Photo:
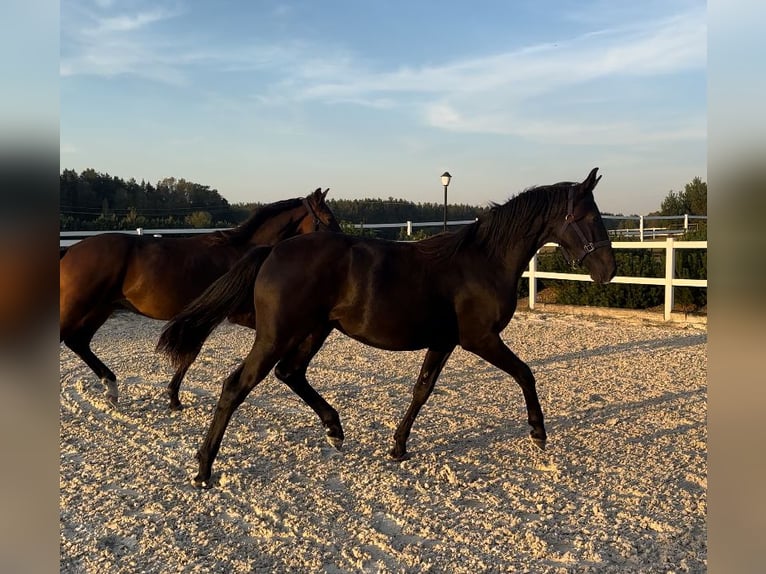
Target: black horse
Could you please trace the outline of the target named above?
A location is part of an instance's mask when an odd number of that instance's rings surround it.
[[[532,371],[503,342],[500,335],[515,313],[517,285],[531,257],[547,241],[557,242],[573,265],[583,263],[596,283],[608,283],[617,271],[613,251],[592,192],[600,177],[594,168],[582,183],[565,182],[530,189],[491,210],[475,222],[453,233],[444,233],[418,242],[404,243],[334,234],[296,237],[269,248],[256,248],[171,322],[163,332],[157,347],[178,363],[189,353],[195,354],[210,332],[231,310],[253,295],[256,312],[256,339],[245,361],[225,379],[211,425],[197,455],[199,468],[194,485],[210,487],[211,468],[231,416],[252,389],[276,366],[275,374],[317,412],[332,445],[340,449],[344,436],[338,413],[306,381],[307,366],[334,328],[370,346],[393,351],[428,348],[408,409],[395,432],[391,456],[398,460],[406,456],[406,441],[419,410],[427,400],[442,369],[457,344],[510,374],[520,385],[525,399],[532,440],[543,449],[547,438]]]
[[[257,208],[248,219],[237,227],[183,238],[128,235],[123,233],[105,233],[88,238],[69,248],[60,260],[60,339],[88,365],[104,384],[109,402],[116,405],[118,394],[115,375],[91,350],[90,343],[95,333],[117,308],[125,308],[151,318],[164,320],[171,319],[199,295],[250,249],[257,245],[272,245],[286,238],[325,229],[340,232],[341,228],[324,200],[328,190],[317,189],[306,197],[283,200]],[[187,363],[179,365],[168,387],[171,409],[180,409],[179,390],[181,382],[194,357],[190,357]],[[232,321],[254,328],[251,302],[243,312],[231,317]]]

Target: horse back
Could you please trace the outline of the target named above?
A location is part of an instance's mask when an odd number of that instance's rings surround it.
[[[270,329],[269,324],[289,331],[319,320],[327,321],[346,334],[367,344],[390,350],[414,349],[447,344],[457,337],[456,319],[449,291],[441,280],[433,262],[412,244],[342,235],[312,234],[288,240],[277,245],[259,272],[255,291],[258,328]]]
[[[111,233],[87,238],[69,247],[60,259],[59,268],[59,306],[61,338],[66,339],[83,327],[92,323],[97,328],[109,315],[115,307],[115,301],[119,300],[128,256],[131,252],[136,237],[125,234]]]
[[[135,243],[126,263],[122,292],[125,301],[140,313],[159,319],[171,319],[229,269],[248,246],[235,247],[227,244],[211,242],[205,234],[186,238],[143,238]]]
[[[135,244],[136,236],[118,233],[106,233],[84,239],[69,247],[60,259],[60,289],[64,291],[75,289],[85,291],[89,291],[88,287],[101,290],[107,290],[114,289],[124,276],[126,264]]]
[[[213,244],[204,235],[185,238],[139,236],[117,233],[104,233],[84,240],[70,247],[60,261],[60,302],[62,314],[80,306],[83,314],[88,306],[102,305],[114,308],[122,306],[155,319],[171,319],[230,267],[240,254],[228,246]]]

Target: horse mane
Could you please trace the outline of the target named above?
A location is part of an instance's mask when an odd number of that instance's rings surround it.
[[[282,200],[256,208],[246,220],[232,229],[216,231],[210,237],[211,243],[220,244],[240,245],[248,242],[257,229],[266,221],[282,212],[300,206],[303,199],[297,198]]]
[[[437,258],[450,258],[468,247],[479,247],[491,258],[501,257],[505,252],[510,242],[515,238],[537,234],[540,230],[532,224],[535,218],[547,221],[553,214],[554,209],[566,200],[566,191],[573,185],[570,181],[556,184],[530,187],[512,197],[503,204],[491,203],[489,211],[479,216],[477,220],[453,233],[442,233],[418,242],[419,249]]]

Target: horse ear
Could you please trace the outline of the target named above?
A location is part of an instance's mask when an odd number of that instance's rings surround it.
[[[581,189],[586,192],[588,191],[592,191],[600,180],[602,176],[597,174],[599,167],[594,167],[581,185]]]
[[[315,189],[315,191],[311,194],[315,200],[319,201],[321,197],[322,191],[320,186],[319,188]]]
[[[322,195],[322,196],[323,201],[326,197],[328,192],[329,192],[329,188],[326,188]]]

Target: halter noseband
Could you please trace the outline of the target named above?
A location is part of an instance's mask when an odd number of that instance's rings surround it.
[[[560,230],[560,234],[562,237],[566,229],[570,224],[582,242],[582,246],[578,258],[572,257],[561,244],[560,247],[565,258],[572,268],[575,268],[581,264],[586,255],[592,252],[597,248],[612,245],[609,239],[593,242],[588,240],[577,223],[574,216],[574,198],[575,190],[573,185],[569,190],[568,197],[567,213],[563,224]]]
[[[303,198],[302,202],[304,206],[308,212],[313,218],[314,228],[314,232],[319,231],[320,225],[324,225],[319,218],[317,214],[311,205],[307,198]]]

